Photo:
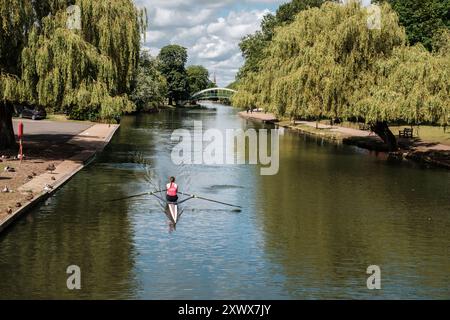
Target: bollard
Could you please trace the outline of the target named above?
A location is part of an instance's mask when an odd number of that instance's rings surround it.
[[[18,130],[19,146],[19,156],[20,162],[22,162],[23,156],[23,147],[22,140],[24,132],[24,127],[23,122],[19,122],[18,126]]]

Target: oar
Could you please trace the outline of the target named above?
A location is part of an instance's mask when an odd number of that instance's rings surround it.
[[[189,196],[189,197],[181,201],[177,202],[178,206],[179,205],[185,202],[194,198],[196,197],[192,196]]]
[[[178,192],[179,193],[183,195],[188,196],[192,199],[193,198],[206,201],[212,202],[228,206],[237,208],[241,208],[243,207],[239,206],[223,202],[211,199],[205,198],[200,196]]]
[[[140,194],[128,196],[128,197],[119,198],[117,199],[107,200],[104,202],[114,202],[118,201],[125,200],[133,198],[140,197],[148,195],[153,195],[155,193],[162,192],[160,191],[156,191],[154,192],[148,192]]]

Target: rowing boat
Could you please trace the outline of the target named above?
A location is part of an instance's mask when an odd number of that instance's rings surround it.
[[[178,204],[176,203],[170,203],[168,202],[167,204],[168,212],[171,218],[175,224],[177,223],[179,215],[178,212]]]
[[[177,192],[187,198],[180,200],[176,202],[168,202],[163,196],[158,194],[168,190],[158,190],[160,191],[149,192],[133,195],[117,199],[109,200],[109,202],[118,201],[150,195],[155,197],[161,201],[161,203],[166,204],[166,212],[168,216],[174,223],[176,225],[182,213],[179,212],[179,206],[185,202],[194,199],[202,200],[211,202],[219,204],[236,208],[240,211],[241,206],[239,206],[211,199],[206,198],[201,196],[179,192]]]

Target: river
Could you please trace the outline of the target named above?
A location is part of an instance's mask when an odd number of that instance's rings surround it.
[[[220,105],[207,105],[208,109],[164,111],[158,114],[127,116],[110,144],[96,161],[80,173],[45,203],[26,216],[0,237],[0,298],[127,299],[338,299],[421,298],[450,299],[450,256],[450,172],[440,170],[425,170],[413,166],[388,163],[383,156],[377,156],[353,147],[336,145],[287,131],[280,138],[280,169],[278,175],[262,176],[256,165],[173,165],[170,156],[174,143],[170,138],[174,129],[192,129],[195,120],[202,121],[205,128],[229,129],[263,128],[260,124],[240,119],[235,109]],[[172,174],[183,190],[243,206],[242,211],[198,200],[187,201],[176,230],[171,226],[157,199],[146,197],[114,202],[108,200],[148,191]],[[82,289],[68,291],[66,269],[70,264],[81,267]],[[381,290],[368,290],[366,270],[372,264],[381,268]]]

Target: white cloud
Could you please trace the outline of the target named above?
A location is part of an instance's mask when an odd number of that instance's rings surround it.
[[[279,5],[288,0],[170,0],[135,0],[136,5],[147,7],[149,22],[149,29],[146,35],[146,40],[144,47],[154,55],[158,54],[159,49],[168,44],[180,44],[188,49],[189,57],[189,64],[200,64],[208,68],[211,74],[216,73],[218,84],[224,86],[233,81],[236,73],[243,62],[238,45],[241,38],[246,35],[254,32],[259,29],[260,22],[264,15],[276,9]]]

